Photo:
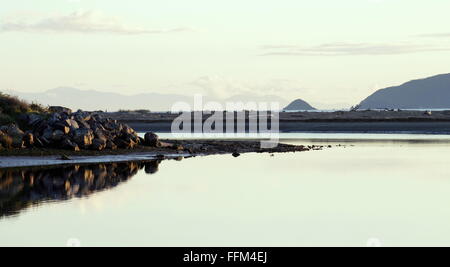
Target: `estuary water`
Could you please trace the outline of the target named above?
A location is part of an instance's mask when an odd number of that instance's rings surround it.
[[[365,246],[450,246],[450,137],[422,135],[378,135],[288,134],[281,136],[282,142],[300,144],[322,144],[327,146],[321,151],[281,154],[246,154],[236,158],[229,156],[213,156],[165,161],[74,166],[59,168],[0,169],[0,246],[63,246],[70,245],[93,246]]]

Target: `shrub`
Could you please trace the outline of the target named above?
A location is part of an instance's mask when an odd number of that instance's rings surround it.
[[[0,125],[3,125],[15,122],[17,122],[17,118],[22,114],[31,113],[38,113],[40,114],[48,112],[46,111],[48,110],[41,105],[36,103],[29,104],[28,102],[21,100],[17,97],[6,94],[0,92]]]

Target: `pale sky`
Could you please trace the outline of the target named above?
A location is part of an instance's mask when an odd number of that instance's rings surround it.
[[[149,92],[174,93],[187,95],[200,92],[222,97],[238,94],[278,95],[289,100],[302,98],[319,107],[327,107],[357,103],[377,89],[402,83],[414,79],[450,72],[450,19],[448,15],[450,1],[446,0],[281,0],[127,0],[0,0],[0,90],[13,90],[27,92],[40,92],[60,86],[66,86],[127,94],[135,94]]]

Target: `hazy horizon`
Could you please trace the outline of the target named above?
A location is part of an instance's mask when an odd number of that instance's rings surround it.
[[[431,2],[398,0],[288,1],[234,1],[215,2],[204,0],[182,1],[173,0],[152,2],[137,0],[132,4],[118,1],[94,0],[44,0],[40,1],[18,0],[4,3],[0,12],[0,40],[2,44],[0,68],[2,75],[0,90],[7,91],[38,93],[62,86],[128,95],[147,93],[172,94],[190,96],[198,92],[214,99],[226,99],[236,95],[277,96],[288,101],[300,98],[319,108],[350,106],[358,103],[378,89],[401,84],[408,81],[450,72],[447,67],[450,57],[450,33],[444,21],[450,8],[450,2],[441,0]]]

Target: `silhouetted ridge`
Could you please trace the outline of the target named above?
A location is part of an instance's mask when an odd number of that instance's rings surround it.
[[[376,92],[361,102],[360,107],[362,109],[382,109],[386,108],[391,109],[443,109],[450,108],[450,74],[444,74],[424,79],[411,81],[399,86],[382,89]]]

